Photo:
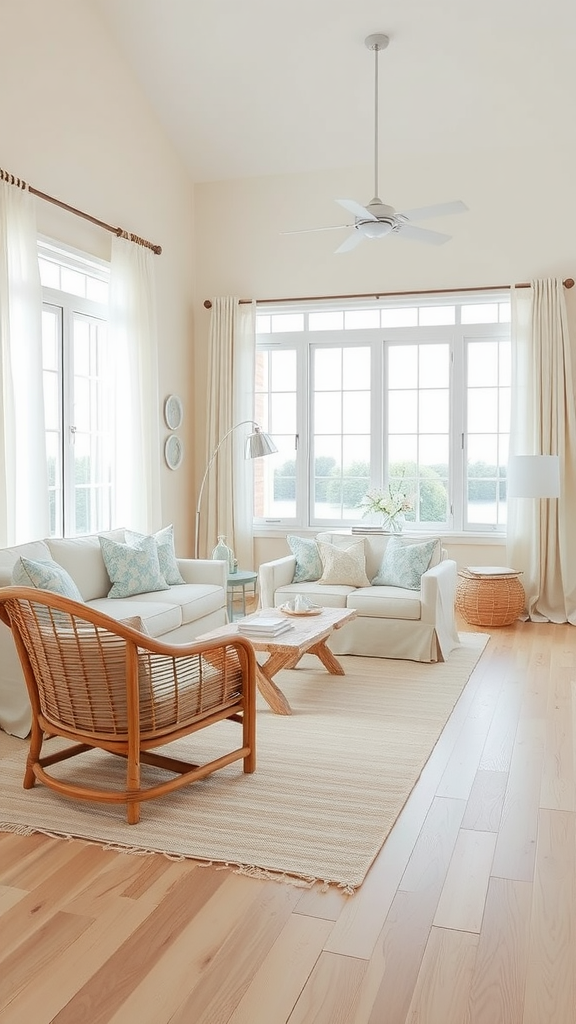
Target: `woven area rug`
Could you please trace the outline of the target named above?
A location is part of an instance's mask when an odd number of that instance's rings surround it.
[[[306,656],[297,669],[280,673],[276,679],[290,700],[293,716],[276,716],[263,704],[259,707],[257,733],[257,772],[244,776],[240,761],[178,792],[142,805],[140,824],[127,826],[122,805],[101,805],[67,799],[38,784],[31,791],[21,788],[26,749],[2,761],[1,830],[81,838],[132,851],[158,852],[232,866],[244,872],[310,884],[317,880],[338,885],[350,893],[361,884],[408,797],[489,638],[484,634],[462,633],[461,644],[446,663],[428,664],[347,656],[341,659],[347,675],[331,677],[312,656]],[[123,765],[119,759],[94,751],[51,769],[88,785],[95,774],[113,783]],[[238,726],[227,722],[170,745],[175,754],[215,756],[228,729],[238,733]]]

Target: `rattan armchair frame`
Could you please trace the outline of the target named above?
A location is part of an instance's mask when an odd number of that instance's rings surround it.
[[[168,645],[81,603],[41,590],[22,587],[0,588],[0,618],[11,628],[23,670],[32,708],[32,726],[23,786],[30,789],[37,780],[63,795],[77,799],[126,805],[127,822],[135,825],[140,819],[140,802],[166,795],[242,758],[244,772],[253,773],[256,765],[256,666],[254,649],[247,639],[233,635],[206,642],[181,645]],[[84,753],[96,747],[126,760],[125,789],[94,788],[49,773],[50,766]],[[241,730],[241,744],[200,765],[156,752],[156,748],[225,720],[238,723]],[[165,769],[170,778],[143,783],[141,764]],[[45,740],[58,736],[73,743],[42,756]]]

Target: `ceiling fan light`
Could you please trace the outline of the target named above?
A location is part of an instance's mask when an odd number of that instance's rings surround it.
[[[393,229],[393,225],[385,221],[370,221],[359,225],[359,229],[365,238],[380,238],[389,234]]]

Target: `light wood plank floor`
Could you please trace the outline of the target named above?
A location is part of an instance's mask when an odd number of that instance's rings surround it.
[[[567,625],[519,623],[491,631],[491,639],[402,814],[359,891],[352,897],[254,879],[159,856],[134,856],[80,842],[0,833],[0,1024],[80,1024],[328,1024],[575,1024],[576,1012],[576,629]],[[22,743],[0,733],[0,759]]]

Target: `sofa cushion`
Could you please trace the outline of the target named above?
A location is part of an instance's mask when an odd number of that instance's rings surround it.
[[[358,588],[352,591],[347,600],[347,607],[356,610],[359,617],[417,621],[422,617],[422,607],[420,597],[420,593],[409,589],[392,586],[371,586],[366,588]]]
[[[65,568],[74,581],[86,602],[100,597],[105,597],[110,587],[110,582],[104,563],[98,534],[69,538],[48,538],[49,557]],[[113,540],[124,541],[124,529],[121,528],[101,534]]]
[[[370,582],[366,575],[364,541],[360,540],[351,543],[345,548],[330,543],[319,541],[318,546],[323,568],[322,574],[318,582],[323,585],[328,584],[356,587],[370,586]]]
[[[276,608],[294,599],[299,595],[303,595],[314,604],[331,607],[345,608],[350,594],[354,593],[355,588],[346,586],[326,585],[320,585],[318,580],[309,583],[293,584],[277,587],[274,596],[274,601]]]
[[[130,598],[111,600],[107,598],[99,598],[86,603],[91,607],[119,621],[125,621],[138,616],[143,623],[145,632],[153,638],[162,639],[164,635],[180,627],[182,623],[181,610],[179,606],[163,599],[163,595],[158,595],[156,601],[144,601],[141,594]],[[168,636],[166,641],[171,642]]]
[[[173,533],[173,525],[171,524],[152,535],[157,547],[160,570],[167,584],[172,585],[180,585],[185,583],[179,570],[176,558]],[[133,546],[145,539],[145,535],[126,529],[125,536],[126,543]]]
[[[19,586],[33,587],[45,590],[76,601],[83,603],[83,598],[74,581],[65,569],[52,560],[34,560],[21,556],[14,565],[12,572],[12,583]]]
[[[294,535],[287,535],[287,541],[290,549],[296,560],[293,582],[308,582],[318,580],[322,574],[322,563],[316,539],[305,538]]]
[[[160,600],[166,603],[172,604],[179,609],[182,624],[190,623],[222,608],[225,600],[221,587],[210,584],[189,584],[185,584],[171,587],[169,591],[160,598],[154,593],[142,594],[130,599],[144,604],[149,602],[156,603]]]
[[[401,537],[390,536],[378,572],[371,582],[373,586],[393,586],[414,590],[420,589],[422,575],[428,568],[435,549],[439,542],[436,538],[422,543],[404,542]]]
[[[117,542],[102,536],[99,539],[106,569],[112,585],[108,593],[109,598],[119,599],[139,594],[169,590],[169,586],[166,582],[160,570],[157,545],[154,538],[144,536],[133,545]]]

